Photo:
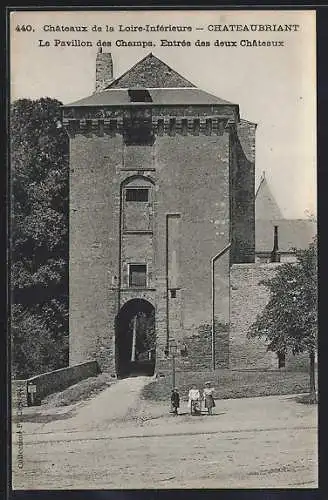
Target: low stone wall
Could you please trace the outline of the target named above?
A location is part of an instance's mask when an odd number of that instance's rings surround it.
[[[189,338],[185,339],[185,344],[187,348],[188,357],[181,359],[189,362],[192,369],[201,370],[207,370],[212,369],[212,345],[211,336],[199,334]],[[228,368],[229,335],[227,332],[216,332],[215,339],[215,354],[216,368]]]
[[[179,371],[195,371],[212,370],[212,345],[210,332],[206,332],[183,337],[183,341],[179,344],[180,348],[183,344],[186,349],[186,354],[182,355],[178,352],[175,361],[176,369]],[[228,357],[229,353],[229,333],[226,331],[217,331],[215,338],[215,352],[216,368],[229,368],[229,361]],[[167,358],[157,360],[155,371],[157,373],[168,372],[171,370],[172,362],[171,355]]]
[[[67,367],[38,375],[22,381],[14,380],[12,383],[12,398],[13,406],[18,405],[18,399],[23,406],[30,406],[40,404],[42,399],[48,395],[62,390],[86,378],[98,375],[100,371],[97,361],[90,361],[73,366]],[[32,395],[27,388],[30,386],[35,386],[36,392]]]

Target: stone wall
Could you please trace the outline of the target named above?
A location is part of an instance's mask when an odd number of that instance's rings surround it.
[[[120,306],[128,300],[146,295],[156,308],[157,358],[163,358],[169,332],[167,328],[167,307],[171,308],[177,340],[186,334],[190,336],[195,334],[200,324],[211,321],[211,258],[228,244],[230,228],[229,215],[230,206],[229,179],[229,129],[219,134],[207,135],[186,135],[178,134],[158,136],[153,146],[127,146],[121,134],[101,136],[77,133],[71,138],[70,156],[70,365],[97,358],[101,368],[115,372],[115,319]],[[153,208],[151,234],[120,234],[122,184],[146,177],[152,184]],[[176,298],[170,298],[170,305],[166,299],[166,226],[167,214],[180,214],[181,222],[177,244],[180,254]],[[216,317],[225,324],[229,321],[229,253],[215,265],[216,283]],[[146,257],[149,273],[148,290],[141,291],[129,289],[127,281],[127,262],[141,260]]]
[[[256,126],[257,125],[242,119],[239,124],[231,126],[230,154],[230,179],[231,201],[230,211],[231,213],[231,242],[230,263],[251,263],[255,261],[255,138]]]
[[[269,291],[265,286],[260,285],[260,281],[272,277],[279,264],[259,264],[236,264],[231,267],[230,282],[230,291],[231,295],[230,308],[230,368],[236,369],[253,368],[277,368],[277,358],[275,354],[266,352],[266,343],[260,339],[247,339],[246,336],[251,325],[255,320],[258,314],[263,310],[269,299]]]
[[[272,278],[278,267],[283,264],[277,263],[257,263],[253,264],[236,264],[231,267],[230,280],[230,325],[229,368],[236,369],[258,368],[269,369],[278,369],[278,360],[276,354],[267,351],[266,346],[267,345],[264,339],[247,339],[247,332],[259,313],[263,311],[269,299],[269,292],[268,288],[261,284],[260,281]],[[288,352],[286,359],[286,370],[308,370],[308,356],[305,354],[295,356]]]
[[[108,319],[117,314],[118,302],[118,294],[116,280],[119,275],[119,243],[118,230],[120,222],[119,214],[120,204],[120,186],[121,178],[118,171],[122,161],[122,136],[102,137],[81,135],[77,134],[70,142],[70,229],[69,233],[70,245],[69,279],[70,299],[69,329],[70,333],[70,365],[98,358],[99,362],[114,371],[115,350],[114,337],[114,326]]]
[[[193,334],[188,337],[188,333],[182,338],[178,344],[178,353],[176,359],[176,368],[180,371],[197,371],[210,370],[212,367],[212,343],[209,329],[207,334]],[[229,333],[220,332],[215,334],[215,364],[216,368],[229,368]],[[157,362],[157,373],[170,371],[172,366],[172,360],[170,356]],[[182,346],[186,349],[182,355],[181,351]]]
[[[188,355],[185,359],[189,361],[192,370],[207,370],[212,368],[212,343],[210,335],[194,335],[194,336],[186,339],[186,343]],[[229,348],[229,337],[228,333],[215,334],[215,362],[216,368],[228,368],[229,358],[228,360]]]
[[[79,365],[68,367],[41,374],[30,378],[25,381],[27,390],[29,385],[35,385],[36,387],[35,402],[38,403],[48,395],[62,390],[86,378],[98,375],[100,371],[97,361],[88,361],[90,362],[83,363]],[[32,400],[29,393],[27,393],[27,400],[29,405],[31,404]]]
[[[181,332],[175,332],[178,341],[185,335],[191,336],[197,333],[198,326],[211,320],[211,258],[229,242],[229,137],[226,133],[221,136],[180,136],[170,137],[166,136],[157,138],[155,145],[156,151],[156,167],[158,174],[158,188],[156,202],[156,273],[158,278],[165,278],[166,268],[165,242],[166,226],[166,214],[177,213],[181,215],[178,246],[179,250],[177,288],[177,297],[170,300],[169,307],[175,301],[181,304]],[[216,310],[222,321],[228,321],[229,309],[229,261],[226,257],[217,262],[216,269],[217,278],[216,303]],[[164,346],[166,341],[166,316],[158,331],[159,342]],[[163,301],[163,295],[159,295],[158,301]],[[165,288],[161,293],[165,293]]]

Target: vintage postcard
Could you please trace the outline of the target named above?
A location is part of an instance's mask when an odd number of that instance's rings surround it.
[[[12,490],[74,490],[224,488],[318,488],[317,390],[316,59],[316,14],[314,10],[124,10],[33,10],[10,11],[11,333],[12,385]]]

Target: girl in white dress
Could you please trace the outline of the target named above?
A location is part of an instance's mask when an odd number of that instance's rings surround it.
[[[200,392],[194,384],[190,390],[189,389],[188,400],[188,406],[190,409],[190,413],[193,414],[199,412],[200,412],[200,401],[201,399]]]

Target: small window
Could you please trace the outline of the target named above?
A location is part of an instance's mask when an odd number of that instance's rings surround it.
[[[149,196],[149,190],[147,189],[135,189],[129,188],[131,189],[126,189],[126,201],[143,202],[148,202]]]
[[[148,90],[144,89],[129,89],[128,92],[129,97],[131,102],[152,102],[152,99],[150,94]]]
[[[132,287],[141,287],[145,288],[147,285],[146,269],[146,265],[134,264],[130,264],[129,267],[129,286]]]
[[[176,289],[171,289],[170,294],[171,292],[171,298],[176,298]]]

